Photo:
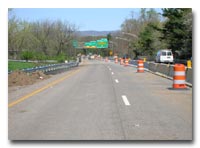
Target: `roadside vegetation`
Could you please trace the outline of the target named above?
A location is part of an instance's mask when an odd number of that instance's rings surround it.
[[[73,24],[69,23],[68,21],[64,21],[58,20],[57,21],[45,20],[30,22],[24,20],[20,20],[14,13],[14,9],[9,9],[8,35],[8,51],[9,59],[17,59],[34,60],[38,60],[40,61],[48,59],[58,59],[58,62],[62,62],[66,60],[69,60],[76,57],[76,50],[73,49],[72,42],[75,37],[75,32],[78,28]]]
[[[38,66],[45,65],[45,63],[39,63],[27,62],[23,62],[9,61],[8,64],[8,69],[9,71],[20,70],[28,68],[37,67]]]
[[[123,24],[122,22],[120,33],[116,35],[129,40],[128,42],[123,40],[116,39],[114,35],[111,40],[115,42],[114,47],[115,51],[120,55],[128,54],[132,58],[137,58],[137,56],[145,56],[154,57],[157,50],[162,49],[171,49],[175,57],[175,58],[186,59],[190,59],[192,55],[192,9],[188,8],[164,8],[161,13],[157,13],[155,9],[150,9],[142,8],[139,13],[132,11],[130,14],[131,17],[124,20]],[[127,35],[131,34],[135,36]]]

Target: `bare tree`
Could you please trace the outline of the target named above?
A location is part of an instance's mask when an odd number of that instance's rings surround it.
[[[23,51],[30,51],[34,53],[41,54],[47,56],[54,56],[62,54],[70,56],[75,56],[76,54],[76,50],[72,50],[72,41],[75,37],[74,33],[77,29],[75,24],[70,24],[70,23],[66,21],[64,22],[59,20],[55,21],[46,20],[42,21],[30,22],[24,21],[17,19],[15,15],[11,14],[12,10],[13,9],[9,10],[8,32],[8,41],[9,57],[14,58],[18,58],[16,57],[20,58],[20,52]],[[17,56],[15,57],[13,53],[16,53]]]
[[[56,52],[57,50],[56,55],[62,54],[64,51],[64,49],[69,49],[66,51],[71,57],[72,53],[71,48],[64,48],[66,47],[70,47],[70,44],[73,38],[72,39],[73,35],[73,34],[75,31],[76,30],[75,25],[72,25],[67,22],[62,23],[61,21],[56,21],[54,25],[55,40],[56,44],[55,43],[56,50]]]

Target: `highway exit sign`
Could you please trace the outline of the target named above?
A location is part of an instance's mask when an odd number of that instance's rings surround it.
[[[108,42],[107,38],[103,38],[99,40],[97,40],[97,48],[108,48]]]

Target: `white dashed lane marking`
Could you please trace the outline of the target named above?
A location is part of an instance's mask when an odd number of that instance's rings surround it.
[[[115,82],[118,83],[119,83],[118,79],[115,79]]]
[[[123,99],[125,105],[129,106],[130,104],[126,96],[124,95],[122,95],[122,99]]]
[[[123,101],[126,106],[130,106],[130,104],[126,96],[124,95],[122,95],[122,97]],[[116,81],[114,82],[119,83],[119,80],[117,79],[114,80]],[[111,72],[112,75],[114,75],[114,72]],[[110,71],[112,70],[110,69],[112,68],[108,67]]]

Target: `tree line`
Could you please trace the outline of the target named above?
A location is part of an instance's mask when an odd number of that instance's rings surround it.
[[[176,58],[190,58],[192,55],[192,9],[188,8],[166,8],[162,9],[162,13],[158,13],[155,9],[148,9],[145,8],[141,9],[138,17],[134,18],[135,12],[131,12],[131,18],[127,19],[122,23],[121,28],[121,32],[131,33],[136,35],[138,37],[131,37],[127,35],[124,35],[125,38],[129,38],[130,42],[126,48],[129,55],[133,57],[142,56],[154,56],[158,49],[171,49],[174,54]]]
[[[28,22],[23,20],[18,19],[15,15],[12,14],[12,10],[9,10],[8,29],[8,44],[9,58],[16,59],[34,59],[38,60],[53,59],[58,59],[62,61],[66,58],[70,58],[76,56],[75,50],[72,50],[72,42],[75,36],[75,34],[74,34],[77,29],[76,25],[70,23],[66,21],[56,20],[58,21],[45,20],[32,22]]]

